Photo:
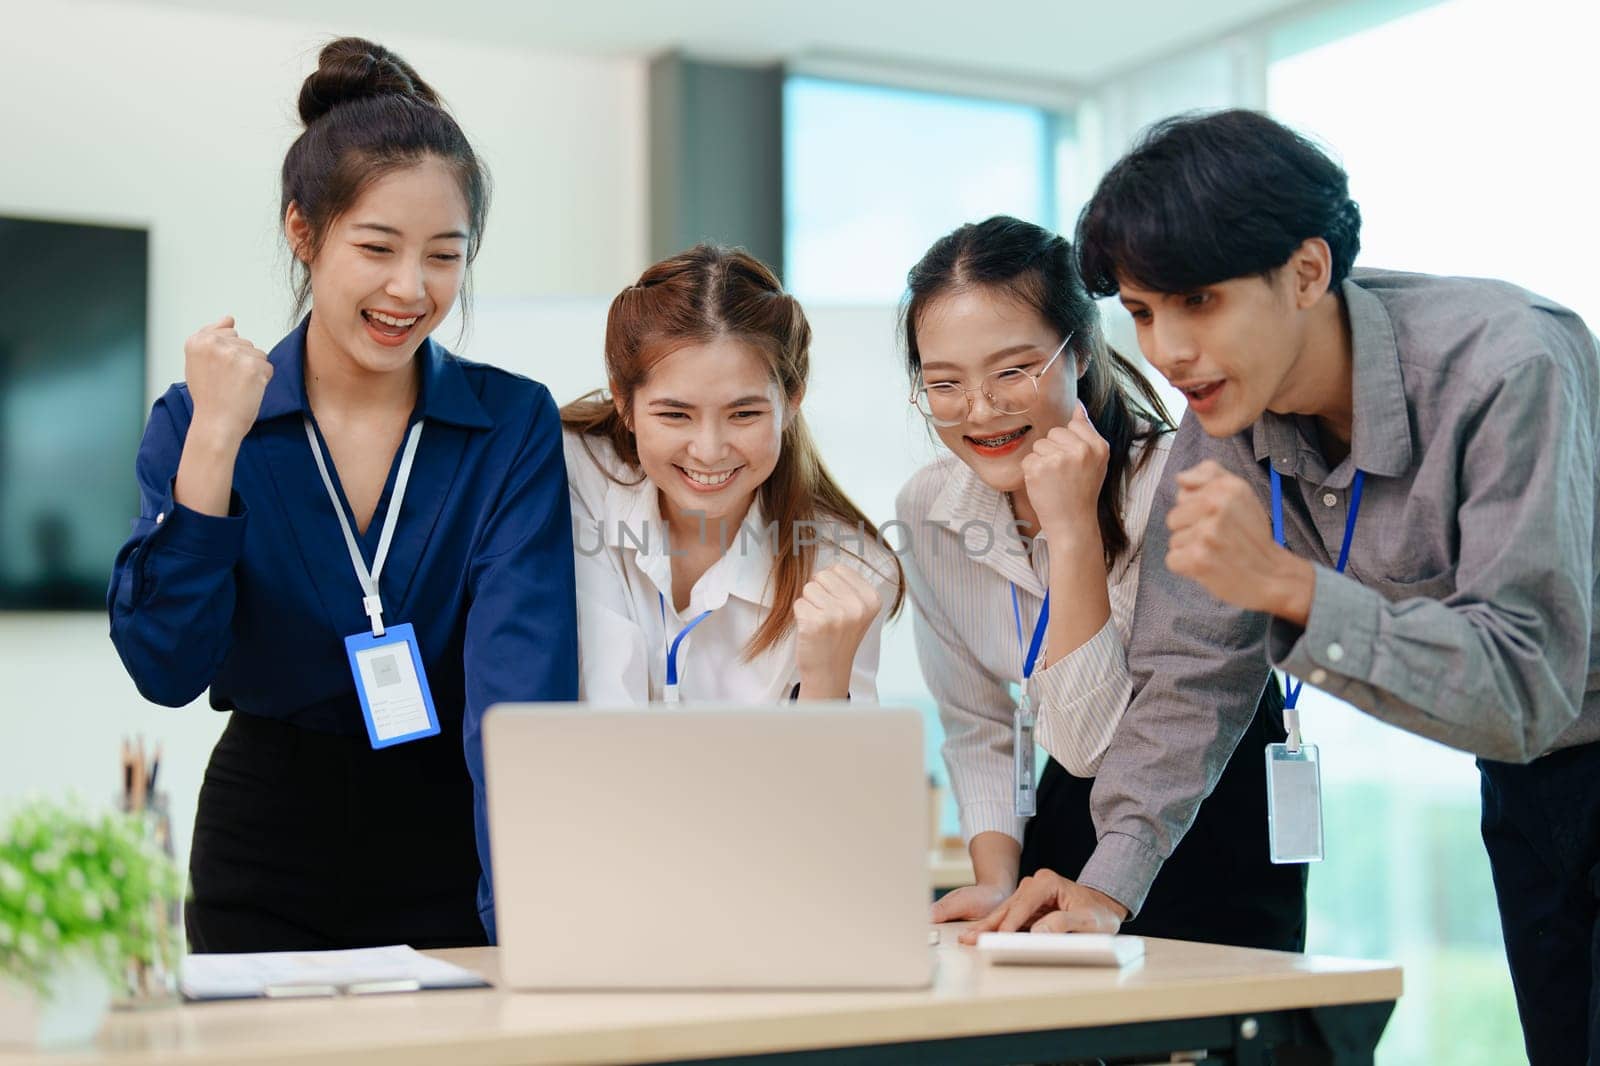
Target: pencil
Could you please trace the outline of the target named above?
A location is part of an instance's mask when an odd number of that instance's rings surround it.
[[[156,788],[156,781],[162,757],[162,747],[159,741],[155,747],[150,764],[148,777],[145,789],[145,805],[153,808]]]
[[[132,810],[136,812],[142,811],[144,807],[146,771],[143,740],[142,736],[136,736],[133,749],[133,775]]]

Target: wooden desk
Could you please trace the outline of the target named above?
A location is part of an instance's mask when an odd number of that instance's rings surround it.
[[[110,1017],[94,1050],[40,1057],[0,1051],[0,1066],[45,1062],[46,1066],[291,1063],[295,1066],[467,1066],[471,1064],[723,1061],[794,1064],[839,1061],[844,1048],[851,1063],[1006,1063],[1134,1055],[1164,1059],[1171,1050],[1207,1048],[1242,1066],[1259,1063],[1268,1046],[1290,1044],[1317,1049],[1293,1061],[1366,1065],[1401,988],[1401,971],[1389,964],[1150,940],[1144,963],[1124,971],[985,966],[972,950],[954,944],[955,927],[945,926],[933,988],[910,992],[764,993],[544,994],[475,990],[339,999],[198,1004]],[[494,979],[497,973],[493,948],[439,952]]]

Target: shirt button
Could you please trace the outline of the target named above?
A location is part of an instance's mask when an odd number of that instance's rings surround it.
[[[156,516],[155,521],[159,526],[164,520],[165,514],[162,512]]]
[[[1338,502],[1338,496],[1334,493],[1330,492],[1323,495],[1322,500],[1326,507],[1332,508],[1336,506]]]
[[[1334,643],[1329,645],[1326,651],[1327,658],[1332,662],[1337,663],[1343,659],[1344,655],[1344,650],[1341,644]]]
[[[1314,686],[1320,686],[1326,681],[1327,672],[1320,668],[1316,668],[1310,674],[1308,679]]]

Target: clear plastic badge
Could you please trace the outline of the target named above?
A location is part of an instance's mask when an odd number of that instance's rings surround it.
[[[1035,742],[1034,737],[1036,718],[1031,707],[1031,702],[1024,690],[1017,702],[1013,718],[1014,791],[1015,813],[1018,818],[1031,818],[1036,814],[1035,767]]]
[[[1302,744],[1293,752],[1282,742],[1267,745],[1265,753],[1268,809],[1270,858],[1273,863],[1284,864],[1322,861],[1324,853],[1320,774],[1317,746]]]

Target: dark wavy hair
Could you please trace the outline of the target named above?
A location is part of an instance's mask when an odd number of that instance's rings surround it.
[[[1181,293],[1233,278],[1271,275],[1307,238],[1324,238],[1333,253],[1330,287],[1335,289],[1349,273],[1360,248],[1360,211],[1349,195],[1347,173],[1310,140],[1259,112],[1236,109],[1171,117],[1149,127],[1136,146],[1107,172],[1078,219],[1076,234],[1082,276],[1089,293],[1103,297],[1118,293],[1121,279],[1161,293]]]
[[[922,367],[916,329],[927,307],[952,291],[976,288],[995,290],[1040,314],[1061,335],[1073,334],[1069,349],[1073,359],[1087,367],[1079,382],[1080,396],[1096,429],[1110,444],[1108,467],[1098,501],[1098,521],[1108,565],[1128,550],[1131,542],[1122,518],[1122,499],[1128,478],[1150,458],[1150,448],[1133,460],[1133,446],[1170,431],[1173,422],[1156,390],[1134,364],[1105,342],[1097,308],[1079,278],[1071,243],[1045,228],[1007,216],[995,216],[981,222],[964,225],[936,241],[908,274],[908,290],[902,302],[900,324],[908,373],[915,385]]]
[[[402,58],[380,45],[358,37],[334,39],[320,51],[318,69],[305,79],[297,102],[304,129],[285,154],[281,175],[280,223],[292,202],[309,224],[311,246],[293,258],[291,279],[297,318],[310,298],[311,283],[307,262],[314,259],[333,224],[373,182],[389,173],[433,157],[447,164],[456,176],[470,214],[466,261],[470,265],[480,248],[490,195],[489,175],[457,123],[446,111],[438,95]],[[464,314],[468,308],[471,272],[461,294]]]

